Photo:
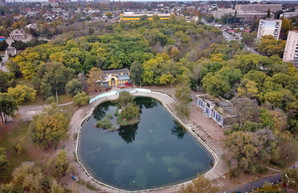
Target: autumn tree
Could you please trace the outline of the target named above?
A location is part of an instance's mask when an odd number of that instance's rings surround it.
[[[76,94],[73,98],[74,105],[75,104],[79,106],[82,106],[87,104],[89,103],[89,99],[88,95],[84,92],[80,92]]]
[[[287,187],[285,188],[297,188],[298,186],[298,172],[296,168],[289,168],[291,169],[287,169],[282,173],[281,178],[282,176],[282,181]]]
[[[36,94],[36,90],[33,89],[25,85],[17,85],[16,87],[12,88],[8,88],[8,94],[13,97],[18,105],[23,104],[25,102],[30,101],[34,101],[35,99]]]
[[[180,115],[188,117],[189,115],[189,109],[188,104],[192,101],[191,94],[191,90],[189,85],[187,84],[180,84],[176,86],[175,97],[176,97],[178,101],[175,107],[177,111]]]
[[[263,36],[261,39],[255,46],[258,52],[266,56],[279,55],[281,58],[283,55],[284,50],[286,42],[287,41],[281,40],[276,40],[276,38],[272,36]]]
[[[87,82],[90,90],[94,91],[98,91],[102,89],[101,84],[100,86],[100,81],[103,80],[103,74],[102,70],[96,67],[94,67],[89,71],[88,76]]]
[[[237,111],[237,118],[239,122],[240,125],[243,125],[246,121],[257,122],[258,122],[259,116],[260,116],[260,112],[258,104],[256,100],[253,100],[249,98],[241,98],[243,97],[232,100],[233,105],[236,107]]]
[[[52,176],[58,179],[61,177],[65,176],[65,174],[67,170],[69,167],[69,160],[68,160],[66,152],[62,150],[62,152],[61,150],[57,156],[52,158],[48,163],[48,167],[47,168]]]
[[[218,193],[219,191],[219,186],[216,185],[214,181],[204,177],[203,175],[198,175],[196,179],[192,180],[192,182],[186,185],[183,185],[179,191],[177,192],[182,193],[197,193],[201,192],[208,193]]]
[[[76,79],[74,79],[70,81],[66,84],[65,90],[67,94],[71,96],[75,96],[78,93],[84,91],[82,90],[82,86],[81,83]]]
[[[271,160],[276,160],[279,158],[278,147],[276,137],[272,131],[268,129],[261,129],[253,133],[251,132],[236,131],[229,135],[225,139],[225,145],[228,151],[225,153],[224,157],[231,169],[231,174],[230,172],[231,177],[237,177],[241,172],[250,173],[256,173],[262,167],[261,164],[263,163],[267,163]]]
[[[14,114],[18,109],[16,101],[10,95],[6,93],[0,93],[0,112],[1,122],[5,124],[6,123],[8,118],[14,116]]]
[[[51,112],[47,112],[40,115],[35,116],[33,121],[31,122],[31,126],[33,129],[33,142],[39,145],[43,145],[46,149],[53,147],[57,147],[58,144],[63,137],[65,137],[67,132],[69,121],[65,114],[56,110],[51,110]]]

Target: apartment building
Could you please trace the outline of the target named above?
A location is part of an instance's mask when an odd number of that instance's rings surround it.
[[[282,20],[278,19],[261,19],[259,22],[258,32],[257,37],[258,40],[262,38],[262,36],[268,35],[272,35],[273,36],[278,40],[279,38],[282,22]]]
[[[295,31],[289,31],[287,40],[284,53],[283,60],[283,61],[287,62],[291,62],[298,63],[298,30],[293,30]]]

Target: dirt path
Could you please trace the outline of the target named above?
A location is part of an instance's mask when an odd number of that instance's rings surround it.
[[[216,165],[211,172],[209,172],[205,175],[210,178],[218,178],[227,172],[227,167],[225,167],[221,158],[221,154],[223,153],[222,143],[221,142],[223,138],[223,129],[218,126],[211,120],[204,116],[201,111],[194,106],[191,106],[191,110],[190,119],[184,122],[191,132],[193,132],[201,137],[205,143],[206,143],[213,149],[216,154],[219,154],[218,159],[219,160]],[[100,99],[93,103],[79,109],[75,112],[71,120],[70,125],[69,136],[69,140],[64,143],[65,150],[67,151],[70,158],[73,158],[71,164],[72,167],[75,168],[76,174],[80,180],[82,180],[91,185],[98,188],[100,190],[97,192],[131,192],[117,189],[106,185],[100,184],[91,179],[91,177],[84,171],[82,167],[77,160],[75,156],[76,148],[76,136],[79,134],[81,122],[86,118],[92,113],[94,108],[100,103],[106,100],[110,100],[116,98],[115,96],[110,96]],[[155,92],[149,93],[138,93],[137,96],[149,96],[155,98],[159,100],[166,106],[170,108],[175,103],[175,99],[174,99],[168,95],[174,96],[174,89],[155,88],[151,88],[151,90],[161,91],[165,94]],[[71,179],[66,183],[67,187],[71,189],[80,193],[83,192],[95,192],[88,189],[84,186],[81,186],[72,180]],[[158,189],[139,191],[137,192],[158,192],[163,193],[172,192],[176,192],[180,189],[180,185],[175,185],[170,187],[165,187]]]

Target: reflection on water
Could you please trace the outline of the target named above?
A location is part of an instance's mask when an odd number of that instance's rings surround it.
[[[175,120],[161,103],[155,99],[144,97],[136,97],[135,102],[141,108],[140,122],[136,124],[128,126],[121,126],[118,130],[111,132],[96,127],[96,122],[109,114],[114,115],[110,122],[115,125],[116,121],[114,114],[118,107],[113,102],[106,102],[101,104],[95,109],[92,117],[83,123],[80,137],[79,156],[83,164],[96,179],[105,183],[122,189],[131,190],[138,190],[164,186],[186,181],[192,179],[199,173],[205,172],[210,168],[211,156],[201,144],[197,141]]]
[[[182,139],[185,134],[186,134],[186,130],[182,127],[175,121],[176,123],[172,129],[171,132],[174,136],[175,135],[180,139]]]
[[[137,123],[133,125],[124,126],[120,126],[119,130],[118,128],[119,134],[126,143],[130,143],[135,140],[136,130],[137,132],[138,126],[139,123]]]

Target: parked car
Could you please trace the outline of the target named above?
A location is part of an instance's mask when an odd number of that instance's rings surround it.
[[[118,85],[118,88],[122,89],[125,88],[133,87],[134,86],[130,83],[126,82],[126,83]]]

